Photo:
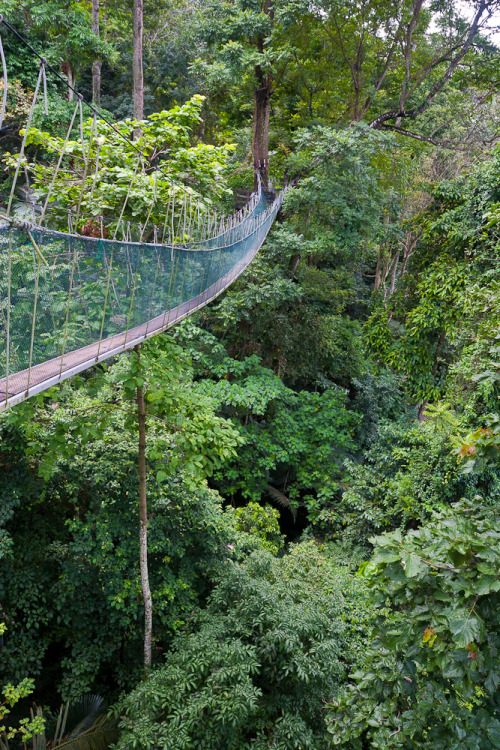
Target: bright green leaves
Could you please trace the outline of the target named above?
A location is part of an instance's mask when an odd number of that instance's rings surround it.
[[[0,698],[0,748],[8,748],[8,741],[13,739],[19,734],[21,741],[25,743],[35,735],[42,734],[44,730],[44,721],[41,716],[32,717],[30,722],[29,718],[20,719],[18,727],[6,726],[3,722],[6,716],[11,713],[11,709],[21,700],[33,693],[34,687],[34,680],[31,678],[24,678],[16,685],[8,683],[2,688]],[[6,630],[5,624],[0,622],[0,637]],[[7,746],[1,741],[6,740]]]
[[[258,543],[262,548],[276,554],[284,547],[284,538],[280,531],[279,524],[280,512],[268,505],[262,506],[258,503],[250,502],[246,505],[235,509],[230,507],[225,511],[233,522],[238,533],[238,540],[240,544],[254,546]]]
[[[187,102],[168,111],[157,113],[144,121],[128,120],[116,123],[113,128],[98,120],[95,133],[91,119],[84,126],[83,131],[88,164],[78,157],[83,149],[80,140],[69,140],[61,170],[55,179],[50,210],[54,219],[58,221],[61,228],[67,229],[67,210],[79,207],[81,228],[89,218],[101,216],[115,223],[124,207],[123,220],[136,224],[147,219],[152,224],[163,226],[167,209],[172,204],[172,211],[180,213],[185,200],[190,205],[198,200],[203,213],[214,198],[222,196],[227,190],[224,181],[225,164],[233,147],[229,145],[216,146],[192,142],[192,130],[199,123],[204,98],[198,94]],[[31,128],[28,134],[28,144],[42,147],[48,154],[56,156],[62,151],[64,138],[54,137],[36,128]],[[54,175],[54,164],[35,162],[28,167],[33,170],[33,188],[45,195]],[[9,156],[7,160],[11,167],[15,165],[16,156]],[[130,138],[139,127],[142,132],[141,137]],[[161,171],[154,168],[155,163],[160,163]],[[110,231],[117,225],[111,222]],[[68,180],[68,172],[73,178]]]

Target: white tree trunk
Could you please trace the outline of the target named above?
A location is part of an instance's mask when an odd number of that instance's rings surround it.
[[[146,470],[146,428],[144,395],[142,387],[137,386],[137,393],[138,419],[139,433],[138,455],[139,473],[139,530],[140,552],[140,570],[144,607],[144,666],[146,671],[150,668],[152,657],[152,617],[153,611],[148,570],[148,528]],[[139,358],[140,350],[137,346],[136,351]]]

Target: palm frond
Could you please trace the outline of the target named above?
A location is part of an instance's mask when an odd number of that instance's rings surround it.
[[[297,509],[292,505],[290,499],[286,495],[276,488],[273,487],[267,483],[266,488],[267,494],[282,508],[289,510],[291,512],[294,522],[296,522],[297,513]]]
[[[91,727],[103,712],[104,708],[104,697],[93,694],[87,694],[70,703],[66,722],[66,726],[70,732],[70,737],[75,737],[81,734]]]
[[[109,746],[117,741],[118,737],[118,720],[115,718],[110,718],[104,715],[100,717],[94,722],[92,726],[76,736],[71,736],[57,746],[58,750],[108,750]]]

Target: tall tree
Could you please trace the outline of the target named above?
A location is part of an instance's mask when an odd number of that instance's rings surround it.
[[[68,0],[64,3],[59,0],[46,0],[40,3],[33,0],[2,0],[2,12],[15,23],[22,23],[29,29],[31,34],[41,35],[43,41],[41,46],[49,63],[55,67],[59,67],[68,78],[68,82],[73,88],[77,88],[77,81],[82,71],[92,66],[95,60],[107,59],[110,63],[116,59],[116,51],[112,45],[99,37],[98,13],[99,9],[99,0],[92,0],[92,12],[82,3],[77,0]],[[69,88],[68,93],[69,100],[74,99],[74,92]]]
[[[99,58],[93,61],[92,70],[92,100],[94,105],[99,106],[100,104],[101,88],[101,76],[102,60]],[[100,0],[92,0],[92,32],[98,39],[100,36]]]
[[[136,119],[142,120],[144,116],[144,87],[143,64],[143,0],[134,0],[133,5],[133,114]]]
[[[255,66],[254,111],[252,142],[254,169],[259,171],[265,188],[269,180],[269,128],[271,97],[273,89],[273,76],[269,67],[264,66],[262,58]],[[261,11],[267,16],[271,23],[274,19],[274,0],[264,0]],[[256,37],[256,44],[260,57],[264,58],[266,43],[265,31],[263,31]]]
[[[492,26],[491,16],[499,6],[498,0],[476,0],[472,3],[433,4],[430,8],[421,0],[401,0],[373,4],[373,0],[320,0],[307,10],[293,11],[298,22],[300,12],[302,20],[301,28],[297,22],[293,42],[295,49],[283,87],[294,104],[294,112],[343,124],[365,121],[374,129],[395,130],[404,135],[435,143],[444,141],[442,124],[431,117],[421,118],[453,86],[462,88],[466,99],[473,85],[483,92],[498,89],[495,61],[496,49],[484,36]],[[444,122],[455,114],[452,110],[443,117]],[[414,122],[410,131],[403,123]],[[305,101],[298,106],[297,96]],[[419,118],[427,127],[417,124]],[[470,73],[464,75],[468,64]],[[475,102],[480,106],[481,96]]]
[[[208,91],[216,96],[224,94],[225,98],[241,97],[242,93],[253,100],[252,154],[255,169],[260,172],[264,186],[268,186],[269,174],[269,131],[271,99],[286,69],[291,53],[290,47],[282,33],[284,26],[297,23],[294,14],[289,14],[291,21],[282,21],[289,4],[284,0],[260,0],[253,2],[246,0],[225,4],[209,0],[203,15],[200,34],[208,53],[191,67],[203,78]]]

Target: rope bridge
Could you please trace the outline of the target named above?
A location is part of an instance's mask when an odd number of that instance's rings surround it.
[[[41,57],[40,70],[5,210],[0,209],[0,411],[50,387],[79,372],[120,353],[165,330],[216,298],[246,269],[262,245],[282,203],[286,190],[276,195],[259,187],[246,207],[233,216],[220,218],[183,186],[170,185],[167,204],[158,206],[156,186],[157,172],[153,175],[151,208],[143,224],[133,226],[124,218],[135,175],[130,183],[118,219],[98,217],[85,221],[85,207],[95,189],[99,160],[99,113],[94,107],[91,125],[84,125],[81,95],[77,95],[74,113],[51,180],[41,203],[20,201],[15,191],[21,171],[28,182],[26,150],[35,106],[40,90],[46,93],[46,61]],[[53,228],[54,219],[61,223],[61,207],[52,195],[57,174],[68,159],[75,159],[75,143],[69,137],[79,117],[82,171],[78,196],[67,210],[68,232]],[[0,39],[4,85],[0,117],[1,129],[7,103],[7,67]],[[144,175],[144,153],[138,155],[137,175]],[[115,126],[103,120],[120,135]],[[161,224],[157,221],[160,208]]]

